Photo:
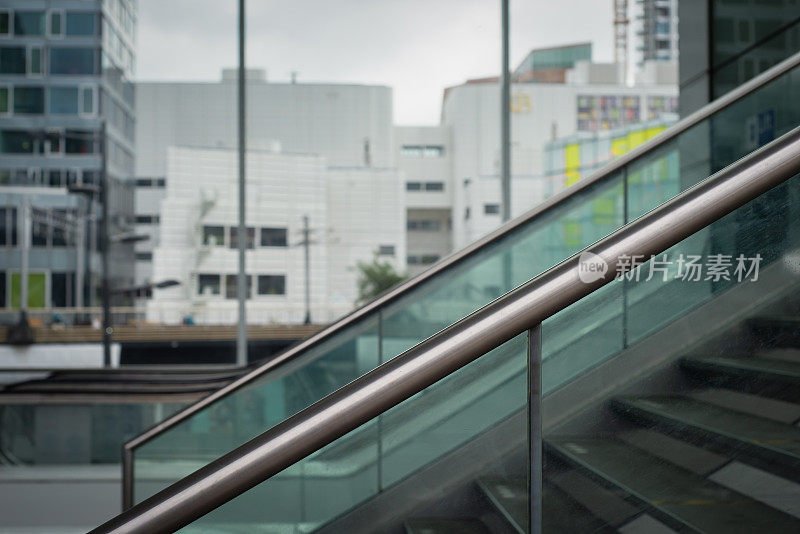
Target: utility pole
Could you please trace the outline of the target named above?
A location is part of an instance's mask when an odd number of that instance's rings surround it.
[[[102,118],[99,145],[101,153],[101,213],[102,223],[101,238],[102,242],[101,259],[102,280],[101,295],[103,314],[102,326],[103,330],[103,362],[105,367],[111,367],[111,338],[113,331],[110,304],[109,255],[110,249],[109,198],[109,182],[107,168],[106,118]]]
[[[502,201],[501,206],[502,223],[511,219],[510,168],[510,87],[509,64],[509,0],[501,0],[502,49],[501,68],[501,154],[500,168]]]
[[[236,362],[239,367],[247,365],[246,300],[247,296],[247,289],[245,255],[247,245],[245,204],[246,200],[245,191],[245,150],[246,146],[245,133],[245,91],[246,87],[245,54],[245,0],[239,0],[239,11],[238,30],[239,44],[238,89],[238,144],[239,202],[238,235],[238,274],[237,281],[238,315],[236,355]]]
[[[303,217],[303,237],[304,253],[305,275],[305,315],[304,324],[311,324],[310,284],[310,237],[309,218],[307,215]]]

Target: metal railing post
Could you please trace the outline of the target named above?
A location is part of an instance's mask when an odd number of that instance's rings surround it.
[[[543,470],[542,447],[542,348],[541,323],[528,331],[528,398],[529,456],[529,475],[528,479],[529,501],[529,534],[542,534],[542,486]]]

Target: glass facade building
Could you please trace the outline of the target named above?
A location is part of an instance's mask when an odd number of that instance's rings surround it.
[[[681,114],[685,115],[732,90],[800,50],[800,8],[795,0],[745,0],[734,2],[727,0],[698,0],[689,2],[679,2],[680,36],[680,72]]]
[[[132,80],[135,67],[135,30],[137,6],[135,0],[55,0],[47,2],[8,0],[0,4],[0,225],[2,257],[0,264],[0,307],[9,312],[20,304],[20,275],[23,239],[21,230],[24,202],[31,206],[27,224],[31,224],[29,258],[29,309],[73,306],[81,301],[76,295],[83,289],[85,305],[100,303],[96,297],[100,281],[100,187],[108,186],[109,212],[109,236],[131,231],[133,221],[133,190],[129,182],[133,172],[134,144],[134,94]],[[117,245],[110,247],[111,288],[133,285],[133,253],[131,245]],[[98,190],[93,194],[69,192],[84,184],[84,191]],[[102,174],[105,151],[106,181]]]

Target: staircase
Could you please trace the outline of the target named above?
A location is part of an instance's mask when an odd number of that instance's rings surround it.
[[[612,396],[605,409],[614,422],[607,431],[573,435],[550,435],[545,437],[545,478],[543,492],[543,531],[548,532],[702,532],[707,533],[800,532],[800,320],[791,317],[767,316],[747,320],[745,330],[754,349],[748,357],[704,356],[685,357],[671,363],[686,385],[673,394]],[[471,518],[416,518],[404,522],[408,534],[469,533],[522,533],[527,531],[528,493],[525,472],[516,477],[477,478],[474,483],[484,502]]]

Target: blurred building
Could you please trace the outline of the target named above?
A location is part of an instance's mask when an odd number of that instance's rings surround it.
[[[636,0],[638,29],[636,31],[636,50],[638,57],[637,63],[640,68],[648,61],[667,61],[676,62],[678,58],[678,0]]]
[[[73,306],[80,300],[76,295],[83,288],[85,305],[97,301],[100,264],[98,249],[99,197],[69,192],[76,185],[102,186],[103,145],[107,163],[106,186],[109,192],[109,234],[116,235],[133,230],[133,190],[128,181],[133,173],[134,151],[134,93],[131,81],[135,66],[134,30],[136,23],[136,3],[129,0],[98,2],[5,0],[0,11],[0,199],[0,248],[4,249],[0,263],[0,308],[20,306],[23,203],[30,203],[31,243],[28,282],[28,305],[32,308]],[[120,288],[133,284],[133,246],[117,244],[110,249],[112,287]],[[86,267],[79,276],[81,248],[86,251],[82,262]],[[105,138],[100,137],[103,122],[106,126]]]
[[[545,146],[549,142],[581,132],[603,132],[615,130],[666,116],[674,116],[677,111],[676,67],[651,71],[650,76],[634,86],[621,85],[621,68],[614,64],[600,64],[581,59],[574,61],[573,67],[564,72],[565,83],[513,83],[511,90],[511,214],[516,216],[534,207],[555,192],[545,179]],[[445,91],[441,125],[449,130],[452,198],[452,243],[456,250],[495,229],[501,223],[500,158],[500,89],[497,80],[472,80]]]
[[[408,273],[413,276],[424,270],[450,252],[452,248],[452,222],[451,218],[453,185],[450,179],[451,153],[449,145],[449,129],[441,126],[425,127],[395,127],[397,150],[397,166],[401,170],[405,180],[404,200],[407,218],[406,225],[407,257]]]
[[[255,323],[301,323],[305,316],[305,277],[304,217],[308,217],[310,231],[309,264],[311,319],[316,323],[327,323],[351,310],[357,299],[358,262],[370,263],[374,257],[391,263],[401,272],[405,266],[405,216],[400,175],[393,169],[366,167],[330,167],[325,156],[283,152],[276,146],[271,149],[250,149],[247,154],[247,241],[246,270],[248,277],[248,321]],[[160,205],[160,242],[153,252],[154,278],[180,280],[180,286],[155,291],[154,298],[147,302],[147,317],[149,321],[174,324],[190,320],[198,324],[235,323],[238,316],[236,279],[238,270],[238,151],[228,148],[173,147],[168,150],[165,196]]]
[[[549,197],[578,182],[603,166],[659,134],[677,121],[677,114],[670,116],[666,115],[659,119],[621,127],[611,130],[602,130],[590,132],[581,132],[549,142],[545,146],[544,194]],[[660,177],[649,180],[653,183],[661,182],[671,175],[668,168],[660,168]]]
[[[685,115],[732,90],[795,53],[800,46],[800,9],[796,0],[750,1],[734,2],[723,0],[685,0],[680,2],[681,38],[680,42],[681,58],[680,64],[681,114]],[[757,128],[770,129],[768,118],[765,114]]]
[[[264,70],[247,70],[247,138],[251,148],[279,146],[282,152],[312,154],[324,157],[329,167],[370,168],[391,168],[395,166],[395,148],[393,140],[392,90],[387,87],[363,85],[268,83]],[[171,146],[233,148],[237,146],[237,114],[236,69],[225,69],[219,82],[146,82],[137,84],[137,117],[136,198],[137,230],[158,235],[159,199],[164,198],[167,169],[167,149]],[[137,280],[141,283],[152,278],[151,250],[158,245],[157,241],[137,244]]]
[[[592,42],[586,42],[560,46],[535,49],[530,51],[513,72],[512,77],[513,81],[518,82],[561,83],[566,82],[566,72],[580,61],[590,61],[592,57]]]

